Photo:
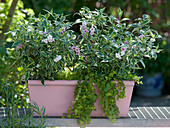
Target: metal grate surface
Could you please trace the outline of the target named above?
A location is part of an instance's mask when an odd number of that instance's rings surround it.
[[[18,108],[14,111],[16,112],[16,117],[19,117],[17,118],[22,117],[25,115],[28,115],[30,112],[30,110],[25,108]],[[0,107],[0,118],[8,117],[7,116],[8,114],[6,113],[11,113],[11,109],[9,110],[8,110],[4,107]]]
[[[170,107],[130,107],[129,110],[128,117],[125,118],[128,119],[140,119],[138,120],[143,119],[165,119],[170,120]],[[16,110],[17,116],[18,117],[23,117],[25,115],[29,114],[29,110],[24,108],[19,108]],[[2,107],[0,109],[0,118],[3,118],[7,116],[7,109]]]
[[[130,107],[128,115],[128,118],[133,119],[161,119],[159,120],[164,119],[170,120],[170,107]]]

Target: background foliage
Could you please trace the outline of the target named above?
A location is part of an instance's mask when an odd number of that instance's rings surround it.
[[[24,73],[21,67],[17,67],[15,64],[16,57],[14,54],[14,50],[11,46],[13,42],[12,42],[11,38],[7,35],[5,40],[0,40],[0,107],[2,106],[6,106],[7,104],[7,100],[6,98],[7,96],[5,88],[12,88],[10,87],[15,86],[14,89],[14,101],[17,101],[16,104],[17,108],[18,107],[26,106],[26,100],[28,97],[27,89],[26,85],[22,84],[21,81],[21,77]],[[9,30],[13,30],[17,22],[26,18],[26,16],[34,15],[34,11],[31,9],[24,9],[23,1],[19,0],[13,17],[12,22],[9,28]],[[6,20],[9,20],[8,14],[9,12],[8,11],[11,5],[12,1],[13,0],[7,0],[5,1],[0,3],[0,33],[1,35],[3,25],[5,24]],[[9,99],[12,95],[9,94]],[[19,103],[18,101],[16,100],[19,100]]]

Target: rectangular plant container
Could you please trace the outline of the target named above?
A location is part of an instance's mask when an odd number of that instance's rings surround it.
[[[50,81],[46,80],[45,83],[46,86],[42,86],[41,81],[39,80],[28,80],[28,87],[30,102],[35,101],[41,109],[43,105],[46,109],[45,115],[46,114],[49,116],[63,116],[63,113],[66,113],[69,108],[69,106],[72,106],[72,102],[74,99],[74,91],[76,87],[77,83],[77,80],[60,80]],[[119,99],[116,103],[119,108],[120,113],[119,116],[122,117],[126,117],[128,114],[129,107],[131,99],[134,83],[134,81],[123,81],[126,87],[125,93],[126,97],[122,99]],[[96,110],[97,111],[92,111],[91,116],[92,117],[103,117],[103,112],[99,103],[100,99],[98,98],[95,104]],[[97,96],[99,93],[97,87],[95,86]],[[36,113],[35,116],[37,116]]]

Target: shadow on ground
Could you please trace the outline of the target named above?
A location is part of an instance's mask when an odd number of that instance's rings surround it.
[[[158,107],[165,106],[170,106],[170,95],[161,96],[155,97],[147,97],[135,95],[132,96],[131,105],[129,106],[134,107],[141,107],[154,106]]]

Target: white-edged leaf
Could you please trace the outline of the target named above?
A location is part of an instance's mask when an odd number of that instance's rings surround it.
[[[131,19],[128,18],[124,18],[120,21],[127,21]]]
[[[145,68],[145,64],[144,64],[143,60],[140,60],[140,61],[144,68]]]

